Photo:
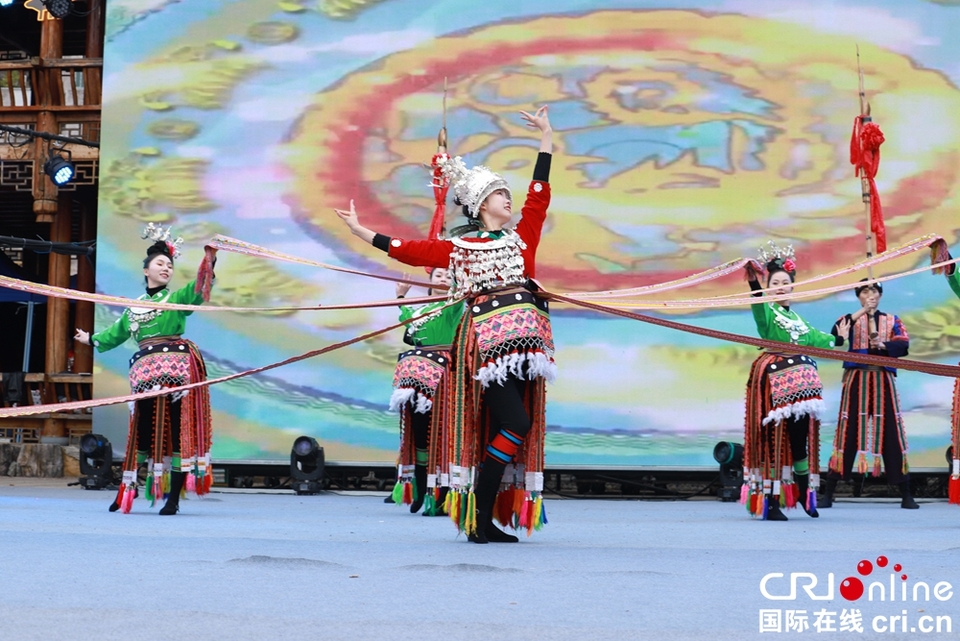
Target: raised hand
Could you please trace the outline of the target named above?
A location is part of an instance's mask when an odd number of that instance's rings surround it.
[[[837,329],[840,336],[845,338],[849,336],[851,326],[851,322],[849,318],[844,318],[837,322]]]
[[[344,221],[351,230],[359,226],[359,222],[357,212],[356,212],[353,198],[350,201],[350,207],[348,211],[337,209],[333,209],[339,218]]]
[[[535,114],[531,114],[525,111],[520,111],[521,116],[525,120],[528,127],[539,129],[542,133],[546,133],[552,130],[548,116],[548,106],[545,105],[536,110]]]
[[[407,283],[397,282],[395,290],[396,292],[396,297],[399,298],[404,296],[408,293],[411,288],[411,285]]]
[[[357,212],[356,212],[353,199],[350,199],[350,210],[333,209],[341,220],[343,220],[353,234],[368,243],[372,243],[376,233],[364,227],[359,222]]]
[[[76,328],[76,333],[73,339],[83,344],[90,345],[90,334],[82,329]]]

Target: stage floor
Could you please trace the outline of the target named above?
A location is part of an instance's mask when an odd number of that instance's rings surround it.
[[[21,641],[204,638],[237,640],[336,639],[578,640],[667,639],[671,641],[767,638],[800,633],[822,639],[913,638],[929,627],[923,638],[957,638],[960,621],[960,509],[942,502],[923,502],[919,511],[901,510],[897,502],[840,502],[814,520],[794,509],[786,523],[752,521],[740,505],[715,501],[546,500],[549,526],[516,544],[469,545],[446,518],[426,518],[382,502],[383,495],[329,494],[314,496],[229,490],[182,502],[179,516],[161,518],[140,499],[130,516],[106,511],[113,494],[65,487],[66,480],[1,479],[0,487],[0,639]],[[811,579],[799,577],[796,600],[770,600],[759,589],[764,575],[779,572],[786,576],[767,581],[769,596],[788,596],[791,573],[806,572],[818,577],[814,601],[801,588]],[[885,588],[851,602],[841,595],[841,581],[852,576]],[[912,599],[916,582],[930,585],[930,601]],[[861,577],[856,568],[862,559],[873,562],[873,574]],[[830,572],[834,575],[834,594],[827,593]],[[880,555],[888,558],[887,568],[875,566]]]

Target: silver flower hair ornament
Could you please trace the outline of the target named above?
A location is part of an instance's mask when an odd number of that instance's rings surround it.
[[[173,258],[176,259],[180,257],[180,248],[184,242],[183,237],[178,237],[174,240],[171,240],[171,228],[164,229],[161,225],[157,225],[153,223],[148,223],[140,235],[143,239],[155,242],[163,242],[167,244]]]
[[[448,156],[439,160],[440,167],[443,173],[448,179],[458,201],[467,208],[472,218],[478,218],[480,207],[487,197],[493,192],[501,189],[507,192],[507,196],[512,201],[512,194],[506,181],[500,176],[487,167],[480,165],[468,169],[460,156],[452,158]]]
[[[781,268],[790,273],[796,272],[795,251],[793,245],[788,245],[784,247],[779,247],[773,240],[769,240],[766,247],[761,247],[758,254],[759,258],[764,265],[772,263],[776,264]]]

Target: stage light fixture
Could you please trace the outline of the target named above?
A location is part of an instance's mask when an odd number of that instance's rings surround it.
[[[720,466],[720,487],[717,493],[718,498],[724,502],[731,502],[739,500],[743,478],[743,446],[738,443],[724,442],[717,443],[713,452],[714,458]]]
[[[295,441],[291,450],[290,466],[291,486],[297,495],[316,494],[320,493],[325,463],[323,449],[314,438],[307,436],[300,436]]]
[[[81,486],[88,490],[101,490],[113,485],[114,480],[111,467],[113,459],[113,449],[111,443],[103,436],[99,434],[86,434],[81,437],[79,445],[80,452],[79,463],[82,476],[79,480]]]
[[[954,457],[953,446],[951,445],[947,447],[945,453],[945,457],[948,467],[948,468],[952,468],[952,462]]]
[[[58,186],[62,186],[70,182],[74,177],[76,172],[73,163],[56,154],[52,154],[45,163],[43,167],[44,173]]]
[[[14,0],[0,0],[0,7],[4,7],[9,6],[13,4]]]
[[[73,11],[73,5],[72,0],[42,0],[42,4],[46,9],[54,18],[61,19],[68,17]]]

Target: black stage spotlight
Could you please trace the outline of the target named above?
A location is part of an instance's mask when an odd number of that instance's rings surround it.
[[[54,18],[61,19],[68,17],[73,12],[73,5],[72,0],[42,0],[42,4],[46,9]]]
[[[84,488],[89,490],[106,488],[114,483],[114,479],[111,467],[113,460],[113,451],[111,443],[103,436],[98,434],[86,434],[81,437],[79,445],[80,452],[79,463],[82,476],[79,481]]]
[[[717,493],[718,497],[724,502],[739,501],[743,477],[743,447],[740,443],[720,442],[714,448],[713,456],[720,465],[720,487]]]
[[[52,154],[43,166],[43,170],[57,186],[62,186],[70,182],[75,177],[75,168],[72,162],[68,161],[58,154]]]
[[[321,482],[324,472],[324,452],[315,439],[307,435],[296,438],[291,451],[290,467],[291,485],[297,495],[310,494],[318,494],[321,489]]]
[[[954,456],[953,447],[951,444],[945,451],[945,457],[948,467],[952,469],[952,464]]]

